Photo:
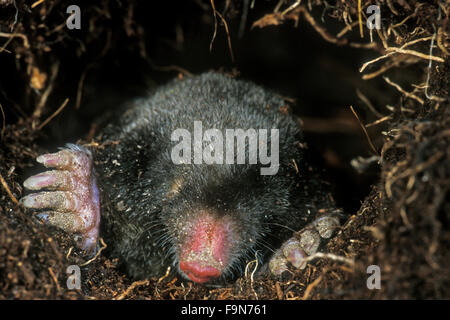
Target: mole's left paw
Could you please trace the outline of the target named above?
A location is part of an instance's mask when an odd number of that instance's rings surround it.
[[[24,187],[30,190],[42,192],[29,194],[20,200],[26,208],[41,209],[51,209],[46,211],[37,214],[43,221],[67,231],[80,234],[82,238],[80,246],[88,250],[95,250],[99,230],[100,214],[99,194],[93,169],[93,163],[91,154],[88,150],[73,144],[67,144],[65,148],[56,153],[40,155],[36,160],[47,168],[52,167],[57,169],[43,172],[28,178],[24,183]]]
[[[295,268],[304,269],[306,266],[307,258],[317,252],[318,249],[323,239],[330,239],[334,232],[339,226],[339,211],[324,213],[311,223],[301,230],[295,233],[292,237],[282,244],[281,248],[277,250],[269,262],[269,268],[272,274],[276,275],[280,275],[288,269],[288,262],[292,264]]]

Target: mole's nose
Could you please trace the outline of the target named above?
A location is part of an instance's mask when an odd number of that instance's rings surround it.
[[[221,271],[214,267],[210,266],[203,266],[198,263],[199,262],[191,261],[188,262],[182,261],[180,263],[180,270],[184,272],[189,279],[195,282],[200,283],[204,283],[219,277],[221,276]]]
[[[180,247],[179,262],[179,269],[186,277],[195,282],[200,283],[205,283],[221,276],[228,264],[231,247],[234,239],[231,232],[232,228],[229,221],[223,218],[218,218],[207,213],[203,213],[193,219],[188,235],[184,240]]]

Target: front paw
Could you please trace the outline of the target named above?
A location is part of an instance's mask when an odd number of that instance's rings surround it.
[[[301,230],[295,233],[291,238],[284,242],[280,248],[275,253],[269,262],[269,268],[272,274],[276,275],[280,275],[288,269],[289,262],[294,268],[305,269],[307,262],[307,258],[317,252],[324,239],[329,239],[339,226],[339,211],[333,211],[322,214],[311,223]]]
[[[48,168],[56,168],[30,177],[23,183],[26,189],[40,192],[30,194],[21,199],[21,203],[27,208],[38,209],[48,209],[37,214],[45,222],[60,228],[68,232],[80,234],[82,239],[79,244],[82,248],[90,251],[95,250],[98,236],[100,219],[100,207],[99,194],[94,173],[92,156],[89,150],[74,144],[67,144],[65,148],[56,153],[40,155],[36,160]]]

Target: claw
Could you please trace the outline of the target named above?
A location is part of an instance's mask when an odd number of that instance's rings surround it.
[[[100,211],[99,194],[95,179],[91,154],[89,150],[69,143],[66,148],[54,153],[41,155],[35,160],[47,167],[53,167],[57,170],[46,171],[28,178],[24,183],[24,187],[30,190],[39,191],[43,189],[52,190],[33,193],[24,197],[20,200],[24,207],[35,209],[51,209],[48,211],[37,213],[37,217],[42,221],[60,228],[68,232],[78,233],[81,237],[80,246],[89,251],[95,250],[99,231]]]
[[[48,217],[47,219],[48,223],[54,226],[58,227],[67,232],[79,232],[85,230],[85,226],[80,216],[74,213],[65,213],[57,211],[52,211],[44,213]]]
[[[26,207],[35,209],[50,208],[66,212],[73,211],[78,209],[76,197],[70,192],[62,191],[55,191],[53,192],[43,192],[30,194],[26,196],[21,199],[22,204]]]
[[[63,150],[56,153],[46,154],[41,155],[36,158],[37,162],[42,164],[46,167],[54,167],[58,169],[66,169],[70,168],[73,162],[73,157],[69,150]]]
[[[54,171],[49,171],[38,174],[30,177],[24,181],[24,187],[30,190],[39,190],[45,188],[53,190],[59,189],[60,190],[62,189],[67,190],[71,188],[73,184],[69,175],[68,171],[64,171],[52,170]]]
[[[321,239],[327,239],[331,237],[334,231],[339,225],[339,219],[337,215],[333,214],[325,214],[315,220],[299,232],[295,233],[291,239],[287,240],[269,261],[269,268],[273,275],[280,275],[287,270],[287,262],[291,263],[295,268],[304,269],[307,264],[307,257],[316,253],[321,243]]]
[[[90,168],[91,153],[88,150],[73,144],[67,144],[67,148],[55,153],[45,154],[41,155],[36,158],[36,161],[42,164],[46,167],[54,167],[60,170],[72,169],[77,169],[83,167],[91,169]]]
[[[281,275],[283,272],[288,270],[287,265],[287,261],[283,255],[281,251],[277,251],[275,255],[273,256],[269,262],[269,268],[272,274],[277,275]]]
[[[283,253],[287,260],[295,267],[300,269],[304,269],[306,266],[305,258],[306,260],[307,255],[303,249],[302,251],[301,245],[299,241],[295,239],[291,239],[283,245],[282,250]]]
[[[326,215],[319,218],[315,221],[315,227],[319,233],[321,237],[326,239],[330,238],[333,234],[336,228],[339,227],[339,218],[336,216],[330,215]]]
[[[314,254],[317,250],[320,244],[320,237],[319,233],[315,230],[306,229],[297,236],[299,240],[299,244],[301,248],[303,248],[304,252],[308,255],[310,255]]]

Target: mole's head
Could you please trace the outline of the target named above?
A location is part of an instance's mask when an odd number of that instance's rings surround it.
[[[279,227],[287,223],[289,207],[289,180],[282,176],[261,176],[258,169],[251,166],[203,165],[198,166],[185,166],[178,174],[169,193],[165,207],[161,213],[161,220],[165,222],[169,239],[173,261],[181,275],[197,283],[206,283],[227,280],[241,274],[248,262],[258,258],[259,260],[285,238],[282,232],[290,231]]]

